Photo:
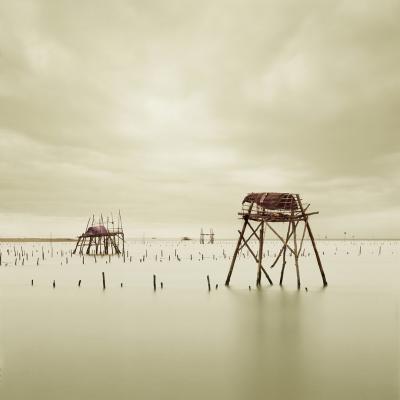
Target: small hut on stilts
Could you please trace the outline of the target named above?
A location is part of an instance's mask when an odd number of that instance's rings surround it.
[[[108,255],[125,253],[124,246],[125,242],[121,214],[119,211],[116,227],[112,214],[111,219],[107,218],[105,223],[102,214],[96,222],[94,215],[88,219],[85,232],[79,236],[73,254],[76,254],[77,250],[81,254]]]
[[[209,244],[213,244],[214,242],[214,236],[215,238],[214,232],[212,228],[210,228],[210,233],[204,233],[203,228],[201,228],[200,237],[200,244],[205,244],[206,242],[206,237],[208,237],[208,242]]]
[[[269,228],[273,233],[281,242],[282,246],[273,263],[271,268],[275,266],[280,258],[283,257],[282,267],[280,277],[280,285],[282,285],[286,262],[286,254],[288,250],[293,254],[295,263],[297,279],[297,287],[300,288],[300,277],[299,264],[298,260],[301,253],[306,231],[312,244],[324,286],[327,286],[327,282],[311,228],[308,220],[311,215],[319,214],[316,212],[307,212],[310,204],[303,204],[298,194],[284,193],[251,193],[246,196],[242,203],[242,211],[238,213],[240,217],[244,222],[241,230],[239,230],[239,237],[225,283],[226,287],[229,285],[234,266],[238,255],[241,250],[246,247],[258,265],[256,285],[260,287],[262,271],[272,286],[272,280],[262,264],[264,247],[265,228]],[[277,230],[271,225],[274,223],[287,223],[287,227],[286,236],[279,234]],[[258,239],[258,250],[254,251],[250,246],[250,239]],[[297,234],[298,232],[299,224],[303,224],[303,229],[300,241]],[[250,235],[246,239],[245,236],[246,229],[250,231]],[[294,240],[290,243],[291,238]]]

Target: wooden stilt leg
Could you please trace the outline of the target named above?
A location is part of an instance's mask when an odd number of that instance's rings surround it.
[[[261,278],[262,258],[263,254],[264,234],[264,224],[262,221],[261,225],[259,242],[259,246],[258,265],[257,278],[256,285],[259,286],[261,285]]]
[[[81,241],[79,253],[82,254],[83,254],[83,250],[86,242],[87,237],[83,237],[82,241]]]
[[[257,256],[251,248],[248,243],[249,239],[245,240],[243,237],[243,244],[241,247],[245,246],[249,249],[248,250],[255,260],[258,265],[259,260]],[[273,283],[270,277],[267,272],[261,264],[261,270],[264,274],[271,285],[273,285]],[[240,233],[242,231],[238,231],[240,235]],[[251,226],[249,223],[248,226]],[[257,228],[258,230],[258,227]]]
[[[286,264],[286,245],[285,243],[283,250],[283,259],[281,272],[280,277],[280,283],[279,283],[282,287],[284,272]],[[289,223],[286,237],[286,243],[287,243],[291,235],[290,231],[291,225],[291,223]]]
[[[300,278],[298,261],[297,242],[296,231],[296,227],[294,221],[292,220],[293,237],[294,243],[294,251],[295,263],[297,279],[297,288],[300,289]]]
[[[314,251],[317,261],[321,275],[324,287],[328,285],[326,279],[325,275],[320,258],[315,242],[313,234],[310,227],[307,218],[306,220],[306,224],[308,233],[311,240]]]
[[[92,242],[92,238],[90,238],[89,241],[88,246],[86,252],[86,254],[90,254],[90,249]]]
[[[95,252],[96,256],[98,254],[98,250],[100,238],[99,237],[95,237],[95,244],[96,242]]]
[[[248,219],[246,218],[245,220],[241,231],[239,237],[232,259],[229,271],[225,282],[225,286],[229,286],[230,281],[234,266],[239,250],[241,243],[243,239],[244,233],[248,223]]]
[[[73,253],[74,254],[76,254],[77,249],[80,243],[80,242],[82,239],[83,238],[79,237],[74,250]]]
[[[254,200],[250,205],[248,211],[248,215],[244,217],[244,223],[237,244],[232,260],[228,274],[225,282],[225,286],[229,286],[230,281],[235,262],[238,254],[245,230],[248,224],[248,218],[250,214],[254,204]]]
[[[115,251],[116,254],[120,254],[120,251],[118,247],[116,242],[115,242],[114,238],[112,238],[110,237],[111,242],[113,247],[114,247]]]
[[[300,196],[296,194],[298,204],[302,212],[309,236],[312,243],[313,248],[317,261],[321,275],[324,287],[328,285],[326,279],[325,275],[320,258],[316,245],[312,231],[308,222],[308,218],[305,214],[304,208],[301,202]]]
[[[283,253],[283,251],[285,247],[284,245],[280,250],[276,258],[270,268],[272,268],[276,265]]]

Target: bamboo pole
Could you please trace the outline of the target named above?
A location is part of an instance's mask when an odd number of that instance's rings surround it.
[[[102,278],[103,290],[107,289],[106,288],[105,275],[105,274],[106,273],[102,272]]]
[[[257,256],[246,241],[244,244],[247,248],[248,250],[255,260],[258,265],[259,260]],[[273,283],[270,277],[267,272],[261,264],[261,269],[264,274],[271,285],[273,285]],[[238,231],[239,233],[241,232],[239,231]]]
[[[257,278],[256,285],[259,286],[261,285],[261,277],[262,257],[263,252],[264,236],[264,222],[261,222],[260,234],[259,241],[259,248],[258,265]]]
[[[232,258],[232,259],[229,271],[225,282],[225,286],[229,286],[230,281],[234,266],[239,250],[244,233],[246,228],[248,224],[249,214],[250,214],[254,204],[254,200],[250,206],[248,211],[248,215],[244,216],[244,221],[242,229],[238,240],[234,254]]]
[[[286,249],[287,247],[285,243],[283,253],[283,259],[281,271],[280,278],[280,283],[279,281],[280,286],[282,286],[284,273],[285,268],[286,264]],[[291,223],[288,223],[288,228],[286,238],[286,243],[287,243],[291,235],[290,231],[291,225]]]
[[[294,243],[294,247],[295,253],[294,252],[295,262],[296,271],[297,281],[297,288],[300,289],[300,277],[298,261],[297,242],[296,231],[296,227],[294,221],[292,220],[293,238]]]
[[[300,198],[298,194],[296,195],[298,203],[303,215],[307,228],[308,233],[312,243],[313,248],[317,261],[321,275],[324,287],[328,285],[322,265],[318,251],[316,245],[312,231],[308,222],[308,216],[306,216]]]

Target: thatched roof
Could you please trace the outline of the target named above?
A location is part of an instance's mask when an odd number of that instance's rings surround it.
[[[260,193],[249,193],[244,199],[242,203],[251,203],[253,202],[257,205],[266,209],[273,210],[298,210],[299,208],[298,202],[295,194],[287,193],[278,193],[262,192]]]

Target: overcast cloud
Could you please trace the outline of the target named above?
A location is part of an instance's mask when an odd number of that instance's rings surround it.
[[[129,235],[139,235],[142,231],[154,236],[197,235],[201,227],[213,227],[219,237],[235,236],[237,223],[236,214],[243,196],[250,191],[296,191],[322,213],[312,220],[319,236],[342,237],[344,230],[359,237],[399,237],[400,200],[400,4],[397,0],[365,1],[282,1],[122,1],[28,1],[0,0],[0,218],[1,236],[20,235],[79,234],[89,214],[122,210]]]

